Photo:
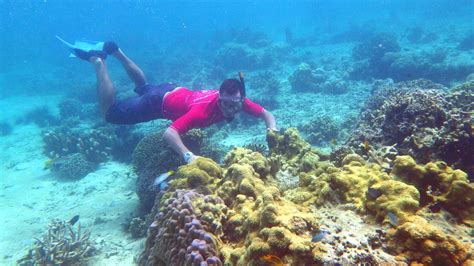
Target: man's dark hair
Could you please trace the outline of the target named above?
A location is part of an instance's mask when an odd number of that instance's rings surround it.
[[[219,89],[220,94],[228,94],[232,95],[237,93],[238,92],[242,93],[243,88],[241,83],[239,80],[232,78],[233,79],[228,79],[224,80]]]

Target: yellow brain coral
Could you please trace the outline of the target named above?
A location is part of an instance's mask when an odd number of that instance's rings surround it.
[[[372,198],[368,197],[365,204],[366,208],[371,212],[374,212],[377,220],[391,223],[388,216],[387,217],[388,212],[392,212],[397,218],[399,223],[403,223],[408,216],[415,214],[419,207],[419,192],[414,186],[408,185],[402,182],[393,180],[384,180],[370,187],[376,191],[380,191],[380,196]]]
[[[270,165],[268,160],[260,153],[249,150],[249,149],[237,147],[230,151],[226,156],[224,160],[225,165],[228,166],[235,163],[240,164],[247,164],[251,165],[254,169],[260,176],[262,178],[266,178],[270,171]]]
[[[198,158],[189,164],[179,167],[175,174],[174,179],[170,182],[170,186],[175,189],[182,188],[187,188],[189,189],[198,188],[201,190],[205,190],[209,191],[214,190],[217,182],[221,179],[223,175],[223,171],[221,167],[211,159],[202,157],[198,157]]]
[[[341,171],[332,173],[331,175],[331,187],[341,196],[344,201],[355,204],[357,210],[363,211],[368,187],[376,183],[389,179],[388,175],[382,171],[380,166],[375,164],[363,164],[358,161],[352,161],[343,166]]]
[[[416,186],[420,193],[421,197],[421,204],[426,205],[435,202],[440,202],[444,208],[454,214],[462,221],[472,226],[474,225],[474,185],[469,183],[467,174],[460,170],[455,170],[448,166],[443,162],[430,162],[424,165],[419,165],[409,156],[397,156],[394,162],[394,166],[391,174],[403,181]]]

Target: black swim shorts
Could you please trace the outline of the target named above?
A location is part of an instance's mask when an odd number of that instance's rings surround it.
[[[155,85],[145,84],[139,87],[135,88],[135,91],[139,96],[119,101],[112,105],[107,111],[105,118],[107,122],[115,124],[134,124],[142,122],[145,122],[156,119],[163,118],[162,111],[162,106],[164,95],[179,86],[172,83],[162,83],[164,84]]]

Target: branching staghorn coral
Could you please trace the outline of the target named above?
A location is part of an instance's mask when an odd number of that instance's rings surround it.
[[[16,262],[20,265],[81,265],[87,258],[93,254],[95,249],[90,240],[91,231],[82,232],[80,224],[77,225],[77,229],[74,229],[72,222],[66,222],[54,218],[48,226],[48,229],[41,239],[35,237],[34,245],[29,250],[27,255]]]

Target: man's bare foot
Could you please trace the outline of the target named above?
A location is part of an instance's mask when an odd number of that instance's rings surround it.
[[[117,44],[115,42],[109,41],[107,41],[104,43],[103,50],[107,55],[112,55],[117,52],[118,52],[119,48]]]
[[[99,57],[93,56],[91,56],[88,61],[93,64],[96,65],[94,64],[98,64],[103,63],[103,59]]]

